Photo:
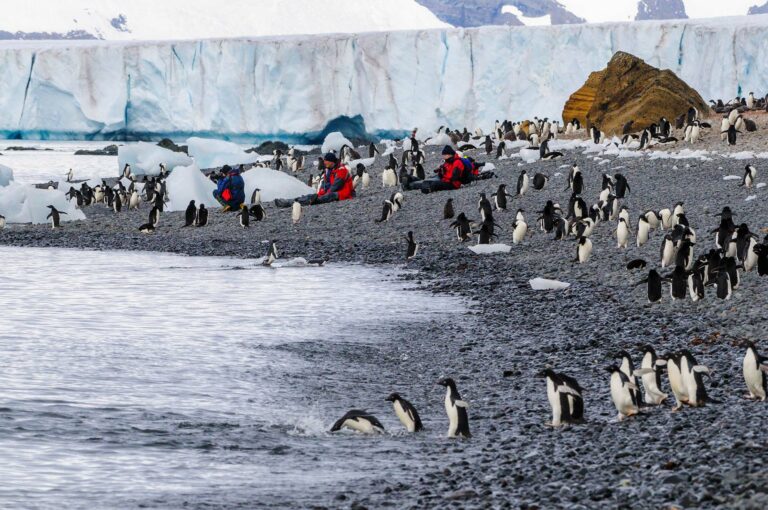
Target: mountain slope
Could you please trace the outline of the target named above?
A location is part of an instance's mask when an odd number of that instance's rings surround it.
[[[680,19],[688,19],[683,0],[640,0],[638,3],[638,11],[635,20],[657,20]]]
[[[33,0],[15,4],[12,13],[6,13],[0,20],[0,39],[96,39],[119,40],[133,39],[150,40],[187,39],[384,31],[446,27],[429,10],[412,0],[322,0],[225,0],[98,0]]]
[[[468,27],[487,25],[513,25],[542,24],[533,20],[549,17],[546,24],[561,24],[582,23],[586,21],[576,16],[555,0],[416,0],[421,4],[427,7],[442,20],[455,26]]]

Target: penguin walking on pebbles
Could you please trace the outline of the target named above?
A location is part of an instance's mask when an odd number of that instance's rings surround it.
[[[471,241],[472,232],[471,223],[464,213],[459,213],[454,222],[450,226],[455,229],[458,240],[462,242]]]
[[[547,396],[552,412],[552,420],[551,425],[555,428],[564,424],[579,422],[583,419],[583,406],[582,389],[575,380],[562,374],[558,374],[550,369],[545,369],[537,375],[546,379],[547,387]]]
[[[622,216],[619,220],[617,228],[615,232],[617,240],[617,248],[622,249],[627,249],[631,232],[629,225],[626,220]]]
[[[188,227],[194,224],[197,213],[197,208],[194,200],[191,200],[187,207],[185,211],[185,222],[184,227]]]
[[[53,205],[46,206],[50,209],[50,211],[46,218],[51,220],[52,229],[57,229],[61,227],[60,220],[60,215],[66,215],[67,213],[62,211],[58,211]]]
[[[409,231],[406,236],[407,246],[406,257],[407,261],[413,259],[416,255],[418,251],[419,246],[417,242],[415,241],[413,232]]]
[[[249,227],[250,223],[250,214],[248,208],[242,207],[238,214],[238,218],[240,226],[245,229]]]
[[[699,407],[712,400],[708,396],[703,380],[703,374],[710,374],[709,368],[703,365],[699,365],[691,352],[687,350],[681,351],[680,368],[683,383],[685,387],[688,398],[688,404],[692,407]]]
[[[768,393],[768,358],[760,355],[752,341],[746,341],[747,349],[743,361],[743,373],[748,392],[748,399],[757,399],[761,401],[765,401]]]
[[[200,204],[199,210],[197,212],[195,220],[195,227],[203,227],[207,225],[208,221],[208,211],[204,204]]]
[[[391,393],[385,400],[393,403],[392,404],[396,415],[408,432],[413,433],[423,430],[423,426],[419,414],[413,405],[407,400],[402,397],[397,393]]]
[[[756,168],[752,165],[748,164],[745,168],[745,172],[741,182],[740,186],[744,187],[748,189],[752,188],[753,185],[756,179],[757,173]]]
[[[292,207],[292,221],[293,225],[298,224],[301,219],[302,215],[302,207],[298,200],[294,200]]]
[[[454,217],[455,213],[453,205],[453,200],[452,198],[448,198],[444,206],[443,211],[443,218],[444,220],[448,219],[452,219]]]
[[[462,400],[453,378],[444,378],[437,383],[446,388],[445,403],[445,407],[449,420],[449,424],[448,437],[453,437],[470,438],[471,436],[469,425],[468,413],[467,412],[468,404]]]
[[[505,184],[500,184],[497,191],[492,194],[497,211],[499,210],[506,211],[507,207],[507,198],[514,198],[507,192]]]
[[[330,431],[334,432],[340,431],[343,427],[363,434],[377,434],[384,433],[384,427],[378,419],[366,411],[358,410],[351,410],[334,423]]]
[[[636,285],[647,284],[647,294],[648,302],[652,304],[655,303],[659,303],[662,299],[662,282],[666,280],[653,268],[649,272],[647,277],[636,284]]]
[[[528,191],[529,185],[529,178],[527,174],[526,170],[522,170],[518,178],[517,185],[517,196],[522,196]]]
[[[612,400],[618,412],[618,420],[620,421],[627,417],[635,415],[639,412],[636,400],[633,395],[638,389],[619,368],[614,365],[605,369],[610,373],[610,392]]]
[[[666,364],[663,360],[659,360],[653,347],[646,345],[643,349],[643,355],[641,363],[641,367],[644,371],[641,378],[645,392],[644,395],[644,402],[648,405],[660,405],[669,396],[661,391],[661,379],[662,367]]]
[[[586,263],[589,259],[591,255],[592,251],[592,242],[588,237],[582,236],[577,240],[576,253],[576,257],[574,261],[581,264]]]

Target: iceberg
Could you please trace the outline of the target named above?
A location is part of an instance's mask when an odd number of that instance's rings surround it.
[[[217,207],[218,201],[211,195],[216,188],[215,184],[202,173],[196,164],[184,167],[176,167],[171,173],[166,180],[168,195],[168,203],[165,210],[170,211],[185,211],[191,200],[195,200],[197,206],[204,204],[208,207]]]
[[[341,132],[330,132],[325,138],[322,145],[321,149],[321,153],[325,154],[331,151],[333,151],[338,154],[343,146],[346,145],[352,148],[353,146],[352,142],[345,137]]]
[[[133,175],[159,175],[161,163],[165,165],[168,171],[180,166],[187,166],[192,164],[192,161],[187,154],[172,151],[164,148],[152,143],[143,142],[139,142],[135,144],[125,145],[121,145],[118,150],[118,175],[120,175],[126,164],[130,164]]]
[[[8,186],[14,179],[13,170],[6,166],[0,164],[0,187]]]
[[[191,137],[187,141],[189,155],[194,159],[199,168],[206,169],[219,168],[225,165],[235,166],[252,164],[258,162],[260,157],[258,153],[247,153],[238,145],[234,143],[222,140],[195,137]]]
[[[278,198],[290,200],[308,194],[314,193],[313,189],[292,176],[282,172],[265,168],[254,168],[243,173],[242,176],[245,182],[246,201],[249,201],[255,189],[260,189],[262,201],[271,201]]]
[[[61,138],[87,137],[91,139],[166,135],[173,138],[196,136],[302,138],[319,136],[332,120],[361,118],[367,132],[381,134],[410,132],[416,125],[431,131],[441,125],[491,128],[496,120],[539,117],[560,118],[565,100],[584,83],[590,71],[601,70],[617,50],[633,53],[655,67],[672,70],[707,99],[764,91],[768,74],[768,14],[731,18],[537,27],[492,26],[469,29],[450,28],[372,33],[169,41],[10,41],[0,44],[0,134],[8,137]],[[317,69],[323,69],[323,80],[317,79]]]
[[[47,217],[50,211],[47,206],[53,205],[56,209],[65,214],[61,214],[61,221],[66,222],[86,219],[84,213],[77,208],[74,202],[67,199],[64,191],[43,189],[39,189],[29,185],[24,185],[11,182],[9,184],[0,188],[0,212],[6,219],[7,223],[25,223],[42,224],[51,221]]]

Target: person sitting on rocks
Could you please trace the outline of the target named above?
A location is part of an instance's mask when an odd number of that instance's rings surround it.
[[[464,181],[468,179],[468,175],[464,174],[471,174],[472,169],[467,167],[465,163],[451,146],[446,145],[442,151],[444,162],[435,172],[438,175],[434,178],[421,180],[417,180],[411,176],[407,176],[407,180],[401,183],[405,191],[414,190],[421,190],[424,194],[432,192],[459,189]]]
[[[338,157],[333,153],[329,153],[324,156],[323,161],[325,169],[324,176],[317,193],[303,196],[296,199],[301,205],[313,205],[346,200],[354,198],[355,194],[353,179],[347,167],[339,162]],[[294,200],[276,199],[274,204],[278,207],[292,207]]]
[[[222,170],[226,172],[226,176],[218,181],[217,189],[213,191],[213,195],[216,199],[223,207],[223,212],[239,210],[243,205],[245,201],[245,184],[239,170],[226,167]]]

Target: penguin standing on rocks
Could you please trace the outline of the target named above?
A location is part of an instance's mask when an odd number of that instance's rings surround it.
[[[65,212],[59,211],[52,205],[47,206],[50,210],[50,212],[46,218],[51,220],[52,229],[56,229],[61,227],[60,222],[60,215],[64,214],[64,215],[68,214]]]
[[[582,390],[578,383],[573,379],[562,374],[558,374],[549,368],[537,373],[538,377],[546,378],[547,386],[547,395],[552,411],[552,419],[551,426],[556,427],[569,423],[575,423],[583,420],[583,405]]]
[[[541,173],[536,173],[533,178],[532,183],[534,190],[539,191],[543,190],[546,186],[548,182],[549,178],[545,175]]]
[[[197,208],[194,200],[191,200],[187,207],[185,211],[185,222],[184,227],[188,227],[194,224],[197,213]]]
[[[414,239],[414,235],[412,231],[409,231],[406,236],[407,246],[406,259],[409,260],[413,259],[417,255],[419,245]]]
[[[693,407],[699,407],[712,400],[708,396],[703,381],[703,374],[709,374],[710,370],[705,366],[698,364],[691,352],[684,349],[681,353],[681,360],[680,367],[682,378],[688,397],[688,404]]]
[[[375,434],[384,433],[384,427],[378,419],[366,411],[358,410],[351,410],[334,423],[330,431],[334,432],[340,431],[343,427],[363,434]]]
[[[484,193],[480,193],[480,198],[478,202],[478,210],[480,213],[482,223],[488,219],[493,220],[493,217],[491,204]]]
[[[645,215],[640,215],[638,219],[637,227],[636,242],[638,248],[643,246],[649,239],[650,225]]]
[[[517,213],[516,218],[512,225],[513,229],[513,243],[518,244],[522,242],[527,234],[528,228],[527,223],[525,222],[522,209],[518,209]]]
[[[671,411],[675,412],[679,410],[683,407],[683,404],[688,402],[688,394],[682,377],[681,366],[681,357],[679,353],[669,353],[664,358],[667,369],[667,372],[670,388],[676,400],[676,404]]]
[[[497,191],[492,195],[497,211],[499,210],[506,211],[507,207],[507,197],[512,198],[512,195],[508,194],[506,188],[506,184],[500,184]]]
[[[612,400],[618,412],[618,420],[620,421],[627,417],[635,415],[639,412],[636,400],[633,395],[638,389],[619,368],[614,365],[605,369],[610,373],[610,392]]]
[[[582,264],[587,262],[591,256],[592,250],[592,241],[588,238],[582,235],[577,241],[575,262]]]
[[[195,227],[203,227],[207,225],[208,221],[208,211],[205,206],[205,205],[201,203],[196,215],[195,222]]]
[[[467,412],[468,404],[462,400],[453,378],[444,378],[437,383],[446,388],[445,403],[445,407],[449,420],[449,424],[448,437],[455,437],[470,438],[471,436],[469,425],[468,413]]]
[[[518,178],[517,185],[517,196],[521,196],[525,194],[528,190],[529,184],[529,178],[527,174],[526,170],[522,170]]]
[[[292,207],[292,221],[293,225],[298,224],[301,219],[302,215],[302,209],[301,205],[298,200],[294,200]]]
[[[450,226],[455,229],[457,236],[458,240],[462,242],[470,241],[472,234],[471,222],[467,218],[464,213],[459,213],[454,222]]]
[[[653,347],[649,346],[643,346],[643,355],[641,363],[641,368],[644,372],[641,378],[645,392],[644,397],[644,402],[648,405],[659,405],[669,396],[660,390],[661,384],[661,376],[662,368],[666,363],[659,360]]]
[[[250,224],[250,214],[248,208],[242,207],[238,214],[239,223],[242,228],[248,228]]]
[[[747,164],[745,168],[745,172],[740,186],[746,187],[747,189],[751,189],[756,179],[757,172],[755,166]]]
[[[408,432],[413,433],[423,430],[423,426],[419,414],[413,405],[407,400],[402,397],[397,393],[392,393],[384,400],[392,402],[395,413]]]
[[[768,392],[768,358],[759,355],[753,342],[746,341],[747,349],[743,361],[743,373],[746,385],[749,393],[748,398],[753,399],[766,400]]]
[[[247,215],[254,218],[255,221],[263,221],[266,217],[266,212],[264,208],[261,203],[257,203],[249,207],[251,208],[243,207],[243,209]]]
[[[452,219],[455,215],[455,212],[453,206],[453,200],[452,198],[448,198],[444,206],[443,211],[443,218],[444,220],[448,219]]]
[[[655,303],[659,303],[662,299],[662,283],[664,280],[661,276],[655,269],[651,269],[648,274],[647,278],[640,281],[637,285],[645,283],[647,284],[647,294],[648,302],[652,304]]]
[[[631,189],[627,180],[625,176],[621,173],[617,173],[614,177],[615,181],[615,191],[614,193],[618,199],[624,199]]]
[[[620,217],[616,231],[617,243],[617,248],[626,249],[628,245],[631,232],[629,225],[625,219]]]

